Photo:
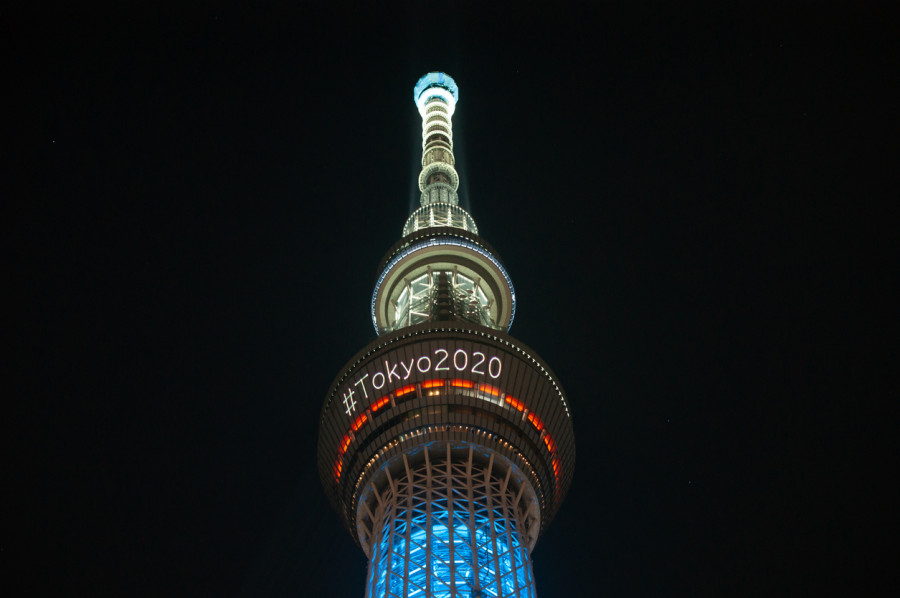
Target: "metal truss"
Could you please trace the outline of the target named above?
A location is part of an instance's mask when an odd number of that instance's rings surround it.
[[[449,271],[429,271],[407,281],[395,305],[395,315],[390,329],[398,329],[434,319],[435,298],[438,288],[438,282],[442,276],[446,278],[453,300],[453,304],[456,317],[492,328],[498,327],[489,314],[493,302],[486,293],[481,279],[468,277],[455,270]]]
[[[407,455],[403,456],[404,471],[399,475],[387,475],[387,483],[379,492],[373,488],[377,501],[375,511],[366,513],[375,533],[371,549],[366,598],[536,598],[526,532],[527,514],[521,505],[523,488],[514,488],[510,482],[511,470],[501,471],[492,456],[485,464],[477,461],[472,450],[462,454],[452,452],[448,444],[446,454],[438,457],[426,450],[422,451],[424,461],[411,465]]]

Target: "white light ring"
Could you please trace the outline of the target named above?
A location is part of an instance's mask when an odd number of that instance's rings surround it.
[[[428,105],[426,109],[426,116],[422,118],[430,118],[432,115],[439,114],[448,118],[449,116],[446,105],[439,102]]]
[[[441,132],[445,132],[452,144],[453,135],[451,127],[445,123],[441,122],[432,122],[434,123],[429,123],[423,126],[423,141],[433,134],[439,131]]]
[[[425,190],[420,192],[420,206],[423,207],[436,204],[444,204],[448,203],[454,205],[459,205],[459,200],[458,193],[452,189],[450,185],[446,183],[435,182],[428,185]],[[432,202],[432,196],[435,192],[439,193],[445,189],[448,195],[447,200],[439,199]],[[407,236],[405,232],[403,236]]]
[[[441,98],[445,103],[447,107],[447,113],[452,116],[455,110],[455,106],[456,100],[451,92],[441,87],[435,86],[428,88],[421,93],[417,99],[416,102],[420,115],[424,117],[426,113],[426,105],[429,100],[436,97]]]
[[[424,167],[426,159],[432,152],[436,152],[440,151],[448,155],[445,156],[434,156],[429,164],[437,163],[439,162],[447,164],[455,168],[455,157],[451,149],[448,149],[442,146],[440,147],[436,146],[423,151],[422,164]]]
[[[452,127],[452,122],[449,116],[444,113],[438,112],[432,112],[425,117],[423,121],[423,126],[427,126],[436,122],[442,123],[449,127]]]
[[[432,208],[440,208],[447,207],[452,212],[461,213],[463,217],[472,227],[468,229],[459,227],[453,227],[463,229],[478,235],[477,225],[474,220],[466,210],[455,204],[443,202],[435,202],[416,209],[409,217],[403,226],[404,236],[416,231],[406,232],[411,223],[421,215],[427,212]],[[415,230],[421,230],[428,227],[421,227]]]
[[[459,176],[454,167],[446,162],[435,161],[428,165],[424,166],[419,176],[419,188],[420,192],[424,192],[427,186],[427,180],[429,176],[435,172],[441,172],[447,174],[451,180],[450,185],[455,193],[459,187]]]

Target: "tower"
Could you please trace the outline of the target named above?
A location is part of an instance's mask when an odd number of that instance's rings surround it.
[[[318,447],[318,469],[326,493],[369,560],[365,598],[411,597],[434,598],[533,598],[536,594],[530,556],[542,531],[550,524],[572,480],[575,457],[573,425],[567,399],[553,372],[534,351],[507,334],[515,314],[516,294],[511,280],[495,250],[479,236],[474,220],[459,204],[451,121],[459,96],[456,82],[446,74],[434,72],[421,77],[414,89],[414,100],[423,120],[423,154],[419,185],[422,204],[407,218],[401,239],[390,248],[380,263],[371,303],[371,315],[378,337],[345,365],[329,389],[321,412]]]

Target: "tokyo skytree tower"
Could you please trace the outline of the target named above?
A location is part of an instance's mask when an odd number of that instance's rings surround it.
[[[413,98],[423,121],[422,169],[419,175],[420,205],[406,220],[400,240],[389,249],[380,263],[371,302],[371,316],[378,338],[362,349],[340,371],[325,398],[319,427],[318,468],[326,493],[369,561],[365,598],[503,598],[536,596],[530,556],[541,533],[547,528],[565,496],[574,472],[575,450],[572,416],[566,395],[550,368],[535,352],[507,333],[515,314],[516,296],[512,281],[494,249],[480,237],[474,220],[459,204],[451,119],[460,96],[455,80],[443,73],[431,72],[417,81]]]

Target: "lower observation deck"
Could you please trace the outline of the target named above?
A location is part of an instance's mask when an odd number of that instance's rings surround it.
[[[448,274],[462,274],[481,288],[484,295],[486,317],[493,323],[492,328],[508,330],[515,316],[516,295],[511,279],[494,250],[475,233],[458,228],[450,227],[435,227],[421,229],[402,238],[387,252],[378,269],[380,273],[376,281],[371,303],[373,325],[379,334],[383,334],[406,324],[397,309],[402,300],[403,290],[408,290],[411,282],[421,276],[435,272],[444,272]]]
[[[574,469],[575,451],[572,421],[565,395],[548,366],[528,347],[506,334],[475,324],[458,321],[425,323],[382,336],[365,348],[346,365],[329,390],[321,415],[318,457],[319,474],[329,497],[352,534],[368,553],[371,548],[371,530],[358,529],[365,519],[359,513],[372,487],[390,483],[391,471],[401,471],[427,459],[428,452],[464,454],[472,447],[475,461],[497,463],[497,471],[515,472],[514,482],[527,489],[539,511],[540,531],[547,527],[569,487]],[[539,530],[522,540],[533,545]]]

